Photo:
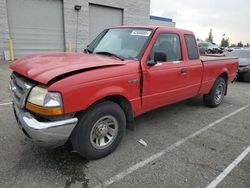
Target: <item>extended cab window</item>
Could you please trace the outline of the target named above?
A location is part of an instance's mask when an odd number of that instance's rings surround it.
[[[187,48],[188,55],[189,59],[198,59],[199,57],[198,51],[196,43],[195,37],[191,35],[185,35],[185,40]]]
[[[180,43],[180,39],[178,35],[177,34],[163,33],[158,36],[158,37],[151,52],[150,59],[153,60],[156,52],[164,53],[166,56],[167,61],[178,61],[182,59],[181,47]]]

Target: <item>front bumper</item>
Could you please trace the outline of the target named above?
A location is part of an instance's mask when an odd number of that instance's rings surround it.
[[[242,67],[239,67],[238,72],[239,70],[239,74],[240,73],[250,72],[250,66],[246,66]]]
[[[78,119],[76,118],[72,118],[64,120],[51,122],[40,122],[36,120],[34,116],[25,110],[22,109],[13,104],[15,115],[19,126],[24,133],[28,138],[34,142],[39,145],[51,147],[57,147],[62,145],[66,143],[78,121]]]

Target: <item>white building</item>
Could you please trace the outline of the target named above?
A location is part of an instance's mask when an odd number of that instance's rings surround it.
[[[162,17],[154,16],[151,15],[150,18],[150,25],[157,25],[162,26],[175,27],[176,23],[174,22],[173,21],[171,18]]]
[[[15,57],[19,57],[26,54],[31,53],[45,51],[66,51],[67,47],[67,44],[71,43],[74,52],[77,40],[77,50],[82,51],[93,38],[105,28],[120,25],[132,25],[136,24],[141,25],[147,25],[149,21],[150,0],[66,0],[0,0],[0,59],[3,59],[3,51],[7,51],[7,42],[10,38],[13,40]]]

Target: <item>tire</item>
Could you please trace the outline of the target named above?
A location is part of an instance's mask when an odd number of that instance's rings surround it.
[[[236,80],[240,82],[244,81],[243,80],[243,74],[238,72],[237,77],[237,79]]]
[[[250,82],[250,71],[248,72],[246,72],[243,76],[243,81],[248,82]]]
[[[220,78],[217,78],[210,92],[206,95],[204,95],[203,100],[205,105],[209,107],[214,108],[220,105],[222,102],[224,98],[225,93],[227,85],[226,86],[226,81],[222,77],[218,77]]]
[[[102,101],[90,107],[87,111],[83,112],[78,115],[79,120],[77,125],[74,130],[71,136],[71,142],[74,149],[83,157],[90,160],[98,159],[106,156],[113,152],[119,144],[124,134],[126,127],[126,118],[124,112],[120,106],[113,102],[109,101]]]

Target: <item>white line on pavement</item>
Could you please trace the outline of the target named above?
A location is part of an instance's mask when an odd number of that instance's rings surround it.
[[[12,102],[9,102],[5,103],[0,103],[0,106],[7,106],[12,104]]]
[[[229,173],[244,159],[250,151],[250,146],[247,146],[249,147],[245,149],[231,164],[220,174],[206,187],[208,188],[215,188]]]
[[[128,175],[141,168],[145,166],[151,162],[159,158],[164,155],[168,152],[174,149],[188,141],[193,138],[199,135],[209,129],[213,127],[221,122],[238,113],[244,110],[250,106],[244,106],[246,107],[242,107],[235,111],[221,118],[206,126],[192,134],[184,138],[170,146],[155,154],[150,157],[145,159],[138,163],[124,170],[105,181],[101,184],[97,185],[95,188],[107,187],[108,186],[118,181],[119,181]]]

